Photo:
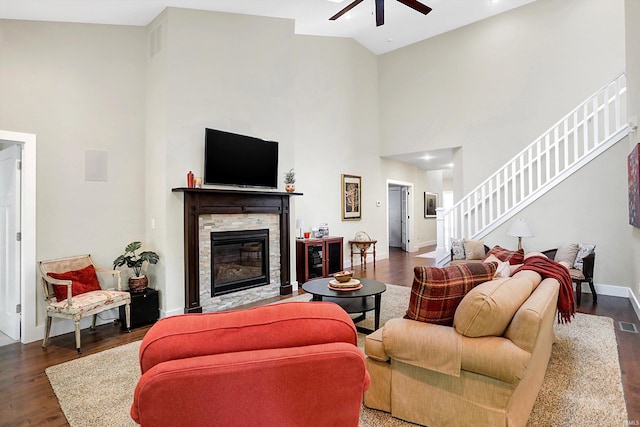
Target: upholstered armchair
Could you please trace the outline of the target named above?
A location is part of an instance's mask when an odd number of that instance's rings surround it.
[[[43,288],[44,297],[47,302],[45,332],[42,347],[47,346],[53,318],[61,318],[75,321],[75,338],[77,353],[81,353],[80,319],[93,315],[91,330],[95,328],[98,313],[124,305],[125,309],[127,330],[130,328],[130,293],[121,290],[120,271],[104,269],[96,266],[89,255],[76,256],[39,262]],[[113,275],[117,280],[116,289],[102,289],[96,273]]]
[[[568,266],[572,281],[576,286],[576,303],[579,307],[581,303],[581,286],[584,282],[588,283],[592,294],[594,304],[597,304],[597,295],[593,279],[595,260],[595,250],[582,258],[582,267],[578,268],[570,262]],[[556,259],[556,255],[559,249],[558,247],[541,252],[551,259]]]
[[[245,310],[211,313],[178,315],[162,319],[152,326],[143,339],[139,354],[142,375],[136,387],[130,414],[134,421],[144,426],[276,426],[280,427],[307,426],[358,426],[363,395],[371,383],[362,352],[357,348],[357,333],[349,314],[332,302],[287,302]]]

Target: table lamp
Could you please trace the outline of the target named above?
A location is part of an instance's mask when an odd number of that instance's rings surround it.
[[[297,219],[296,222],[296,228],[300,230],[299,234],[298,239],[302,239],[302,230],[305,226],[305,224],[304,220],[300,219]]]
[[[518,219],[512,223],[509,229],[506,234],[510,236],[518,237],[518,250],[523,248],[521,242],[522,237],[535,237],[531,230],[526,220]]]

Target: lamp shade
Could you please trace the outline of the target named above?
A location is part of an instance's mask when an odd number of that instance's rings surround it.
[[[534,237],[534,235],[526,220],[518,219],[512,223],[506,234],[510,236],[519,237]]]
[[[296,222],[296,229],[303,229],[305,227],[305,223],[304,220],[300,219],[297,219]]]

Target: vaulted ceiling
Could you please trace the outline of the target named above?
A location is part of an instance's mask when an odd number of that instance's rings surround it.
[[[297,34],[352,38],[376,54],[382,54],[489,17],[526,4],[536,0],[420,0],[434,10],[427,15],[419,13],[396,0],[384,0],[385,24],[377,28],[375,14],[375,0],[365,0],[335,21],[328,19],[347,6],[353,0],[0,0],[0,19],[13,19],[145,26],[167,7],[176,7],[294,19]]]

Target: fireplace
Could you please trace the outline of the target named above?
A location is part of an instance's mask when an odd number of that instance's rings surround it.
[[[184,231],[185,301],[185,313],[203,313],[202,298],[206,304],[215,299],[242,294],[243,292],[231,293],[211,298],[211,284],[206,277],[201,277],[201,272],[205,269],[210,277],[211,261],[200,253],[201,241],[206,247],[210,245],[210,232],[216,229],[220,231],[233,231],[228,228],[222,230],[216,225],[218,216],[246,216],[251,223],[251,228],[265,228],[268,222],[270,231],[271,284],[277,286],[280,295],[288,295],[292,293],[292,285],[290,279],[290,267],[289,263],[291,255],[290,240],[290,197],[303,195],[299,193],[284,193],[268,191],[243,191],[218,189],[174,188],[173,192],[183,194]],[[200,238],[200,222],[209,216],[211,218],[201,231],[206,230],[206,235]],[[258,292],[270,287],[253,288]],[[232,226],[237,222],[235,217],[230,220]],[[262,226],[253,227],[258,224]]]
[[[215,296],[246,289],[270,284],[269,263],[269,230],[265,229],[253,230],[211,232],[211,295]]]

